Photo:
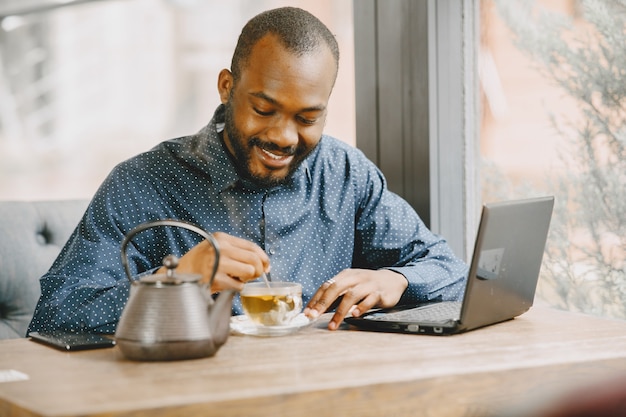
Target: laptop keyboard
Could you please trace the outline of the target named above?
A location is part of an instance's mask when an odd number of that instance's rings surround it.
[[[395,312],[377,313],[367,316],[368,319],[380,321],[396,321],[419,322],[440,322],[450,320],[457,320],[460,316],[462,302],[441,302]]]

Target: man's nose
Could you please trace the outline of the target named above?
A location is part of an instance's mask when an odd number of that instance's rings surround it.
[[[298,130],[295,121],[284,118],[276,118],[267,130],[267,139],[281,148],[285,148],[297,146],[298,142]]]

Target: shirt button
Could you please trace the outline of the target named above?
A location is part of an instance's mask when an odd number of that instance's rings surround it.
[[[277,252],[276,251],[275,247],[271,247],[269,250],[269,254],[272,255],[273,255]]]

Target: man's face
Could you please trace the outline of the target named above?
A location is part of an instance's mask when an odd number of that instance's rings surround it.
[[[283,183],[294,171],[319,142],[325,122],[328,101],[335,79],[336,65],[330,50],[325,47],[302,56],[296,56],[285,50],[272,35],[267,35],[256,44],[248,62],[242,70],[239,81],[235,84],[229,71],[222,70],[218,82],[221,100],[226,107],[224,141],[234,159],[241,174],[261,186],[269,187]]]

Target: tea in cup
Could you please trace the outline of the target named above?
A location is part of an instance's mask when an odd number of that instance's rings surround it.
[[[282,326],[287,325],[301,312],[302,306],[302,288],[301,283],[272,281],[268,283],[262,282],[256,282],[246,283],[240,294],[243,309],[248,318],[256,324],[266,326]]]

